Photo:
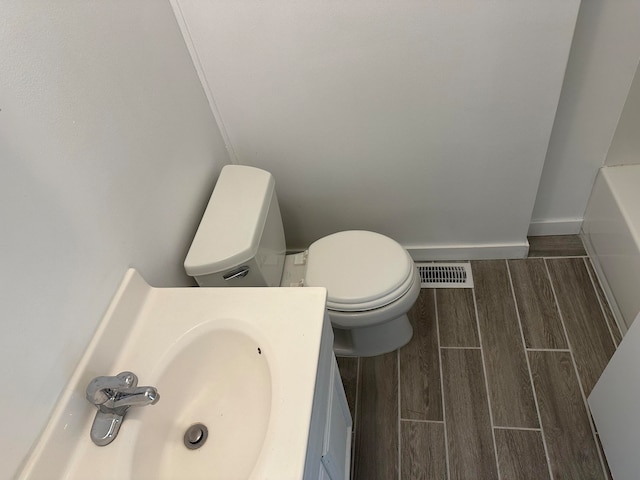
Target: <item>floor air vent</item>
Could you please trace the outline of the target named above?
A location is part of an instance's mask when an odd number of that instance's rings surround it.
[[[473,288],[473,278],[470,263],[416,263],[420,275],[422,288]]]

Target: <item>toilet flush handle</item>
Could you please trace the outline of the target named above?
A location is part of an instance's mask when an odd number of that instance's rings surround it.
[[[249,272],[249,266],[242,266],[237,269],[230,272],[224,275],[223,274],[223,279],[226,280],[230,280],[238,278],[242,278],[246,276]]]

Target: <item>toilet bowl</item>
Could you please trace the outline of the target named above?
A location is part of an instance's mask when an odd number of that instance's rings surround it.
[[[307,266],[303,282],[306,286],[324,286],[328,290],[327,309],[334,331],[334,350],[336,354],[349,355],[356,351],[359,356],[376,355],[389,352],[405,344],[411,339],[412,329],[406,314],[415,302],[420,290],[420,279],[413,261],[406,250],[395,241],[383,235],[367,231],[344,231],[327,236],[313,243],[308,250]]]
[[[418,298],[420,281],[417,269],[407,251],[391,238],[374,232],[355,230],[338,232],[317,240],[304,252],[286,255],[284,233],[273,177],[270,173],[253,167],[231,165],[224,166],[185,261],[185,270],[202,286],[303,286],[323,287],[327,289],[327,310],[334,332],[334,352],[339,355],[372,356],[390,352],[408,343],[412,335],[412,328],[406,314]]]

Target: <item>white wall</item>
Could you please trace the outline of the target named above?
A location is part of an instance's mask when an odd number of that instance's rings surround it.
[[[237,162],[265,168],[275,174],[289,248],[302,247],[331,232],[351,228],[371,229],[390,235],[412,250],[416,258],[502,256],[525,255],[526,237],[565,70],[579,2],[547,0],[442,1],[438,0],[293,2],[173,0],[184,17],[185,36],[190,40],[213,108]]]
[[[2,330],[0,337],[0,367],[2,382],[0,437],[0,478],[10,478],[45,424],[59,393],[66,383],[128,266],[136,267],[151,284],[160,286],[189,284],[182,270],[183,259],[218,172],[228,157],[169,4],[152,0],[26,2],[2,0],[0,4],[0,162],[0,222]]]
[[[531,235],[578,233],[597,170],[603,165],[627,96],[640,56],[640,2],[636,0],[583,0],[581,5],[561,96],[532,218]]]
[[[607,154],[605,164],[609,166],[616,165],[640,164],[640,65],[636,71],[621,117],[619,121],[610,147]]]

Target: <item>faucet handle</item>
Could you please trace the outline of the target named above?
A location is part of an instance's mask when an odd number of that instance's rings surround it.
[[[100,376],[91,380],[86,389],[86,399],[98,409],[91,428],[90,437],[97,446],[104,446],[112,442],[117,435],[124,417],[128,409],[133,406],[143,406],[158,403],[159,395],[155,387],[138,387],[138,377],[131,372],[126,371],[114,376]]]
[[[122,381],[126,385],[123,387],[118,388],[133,388],[137,387],[138,381],[138,377],[133,373],[128,371],[124,371],[115,376],[116,378]]]
[[[138,380],[137,376],[132,372],[124,371],[115,376],[103,376],[95,377],[88,385],[86,391],[86,397],[89,402],[97,406],[101,405],[113,398],[113,390],[128,388],[134,388],[137,386]]]

